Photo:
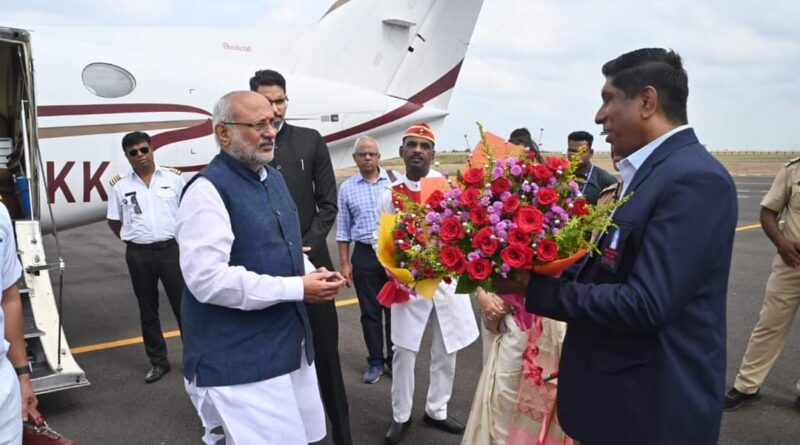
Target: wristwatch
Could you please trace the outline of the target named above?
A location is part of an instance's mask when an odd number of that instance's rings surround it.
[[[17,376],[21,376],[27,374],[32,374],[32,368],[30,362],[29,362],[24,365],[18,367],[14,367],[14,371],[16,372]]]

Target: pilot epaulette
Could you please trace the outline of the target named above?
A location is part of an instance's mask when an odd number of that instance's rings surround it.
[[[112,187],[114,187],[116,183],[120,181],[122,179],[120,175],[118,174],[117,174],[109,180],[109,185]]]
[[[168,167],[167,169],[171,172],[177,175],[182,175],[182,171],[179,170],[179,169],[172,167]]]
[[[792,165],[798,162],[800,162],[800,157],[797,157],[790,160],[784,164],[784,167],[787,167]]]

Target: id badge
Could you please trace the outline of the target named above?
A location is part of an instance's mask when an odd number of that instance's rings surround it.
[[[626,240],[631,231],[631,227],[621,224],[616,227],[609,228],[609,233],[605,236],[600,248],[601,254],[599,261],[601,267],[611,273],[617,273],[622,260],[622,253],[623,255]]]

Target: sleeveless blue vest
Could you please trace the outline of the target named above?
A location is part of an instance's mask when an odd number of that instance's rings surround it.
[[[308,364],[314,359],[313,343],[305,303],[301,302],[289,302],[279,303],[262,310],[246,311],[199,302],[186,288],[183,295],[181,308],[184,355],[184,376],[200,387],[236,385],[261,381],[297,370],[301,364],[301,346],[304,339]],[[274,276],[302,276],[304,272],[301,237],[297,209],[279,172],[267,166],[268,178],[262,183],[256,174],[228,154],[222,152],[185,187],[184,192],[198,176],[205,177],[214,185],[227,209],[235,239],[231,249],[229,265],[242,266],[249,271]]]

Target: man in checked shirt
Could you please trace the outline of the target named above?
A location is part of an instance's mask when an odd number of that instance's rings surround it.
[[[384,372],[391,373],[392,345],[390,332],[390,311],[379,304],[376,296],[387,280],[386,274],[379,262],[372,246],[379,216],[376,211],[378,195],[393,182],[393,173],[379,167],[380,151],[378,142],[373,137],[363,136],[355,140],[353,158],[360,171],[344,182],[341,187],[338,195],[337,240],[341,265],[341,271],[348,282],[354,282],[361,312],[361,324],[368,352],[368,368],[362,379],[364,383],[376,383]],[[351,241],[355,244],[351,260],[348,255]],[[386,355],[383,349],[384,337],[386,342]]]

